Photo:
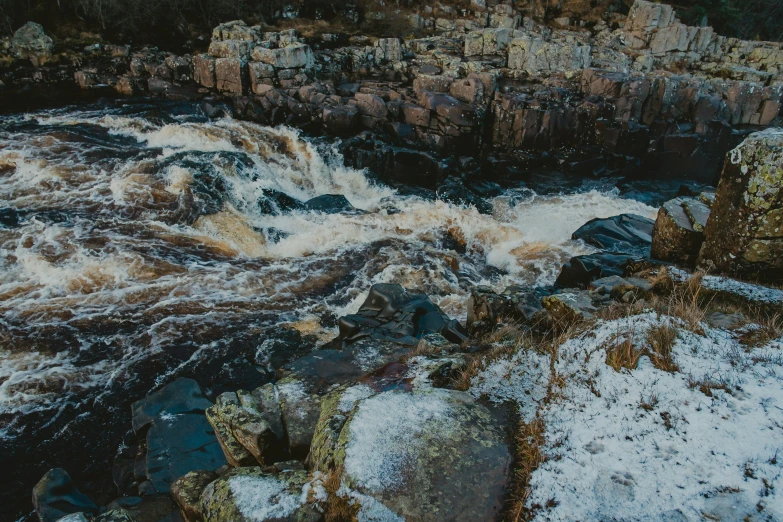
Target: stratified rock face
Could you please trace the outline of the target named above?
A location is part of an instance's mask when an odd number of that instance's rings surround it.
[[[285,471],[275,474],[266,473],[259,468],[250,467],[232,470],[207,486],[201,495],[202,513],[206,522],[248,522],[283,521],[314,522],[320,520],[322,515],[313,509],[307,502],[307,491],[308,477],[306,471]]]
[[[47,472],[33,489],[33,503],[37,514],[41,522],[53,522],[69,514],[81,512],[91,514],[97,513],[98,508],[89,498],[78,490],[67,472],[60,468],[54,468]]]
[[[727,157],[710,216],[705,231],[705,241],[699,256],[698,265],[704,269],[726,273],[734,276],[772,282],[783,282],[783,129],[773,128],[751,135]]]
[[[502,510],[505,488],[509,475],[511,459],[504,433],[490,412],[465,393],[442,389],[412,391],[389,391],[358,401],[340,434],[333,461],[343,469],[342,482],[356,492],[362,510],[392,514],[407,520],[428,521],[444,520],[455,516],[461,520],[494,520]]]
[[[676,198],[665,203],[659,212],[653,231],[653,238],[651,250],[651,256],[655,259],[694,266],[705,236],[704,229],[710,214],[710,208],[700,200],[695,198]]]
[[[28,59],[36,66],[42,66],[48,61],[52,54],[53,42],[51,38],[46,35],[41,25],[33,22],[28,22],[16,31],[11,41],[12,48],[18,57],[24,59]]]
[[[590,46],[574,39],[568,38],[561,42],[557,41],[547,41],[542,38],[534,38],[526,37],[513,40],[509,43],[508,64],[509,68],[521,70],[531,74],[554,71],[570,72],[584,69],[590,65]]]

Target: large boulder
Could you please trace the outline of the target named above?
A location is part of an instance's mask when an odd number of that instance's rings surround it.
[[[637,254],[649,257],[654,220],[633,214],[623,214],[607,218],[597,218],[589,221],[572,234],[572,239],[581,240],[588,244],[611,252]]]
[[[392,63],[401,61],[403,57],[402,43],[399,38],[379,38],[375,45],[375,58],[377,63]]]
[[[658,260],[683,264],[689,266],[694,265],[704,240],[704,231],[711,209],[702,201],[696,198],[684,197],[668,201],[661,207],[653,229],[651,252],[651,256]]]
[[[51,58],[54,45],[52,39],[46,35],[42,26],[33,22],[28,22],[15,32],[11,40],[11,45],[14,52],[20,59],[29,59],[34,66],[42,66]]]
[[[70,476],[64,469],[55,468],[48,471],[35,486],[32,493],[33,505],[41,522],[53,522],[70,514],[77,513],[97,514],[98,508],[91,500],[77,489]]]
[[[441,389],[427,389],[411,391],[397,390],[388,391],[357,401],[341,431],[331,460],[336,469],[343,469],[341,482],[354,493],[353,497],[361,506],[359,514],[382,513],[394,520],[401,519],[424,521],[438,521],[457,516],[463,520],[494,520],[501,513],[512,460],[502,424],[490,411],[463,392]]]
[[[705,240],[698,259],[699,267],[730,274],[734,276],[778,283],[783,281],[783,129],[774,128],[752,134],[739,146],[730,152],[726,160],[709,219],[704,232]]]
[[[323,516],[308,503],[309,482],[306,471],[284,471],[276,474],[268,473],[256,467],[233,469],[207,486],[201,495],[201,507],[205,522],[254,522],[275,521],[318,522]]]

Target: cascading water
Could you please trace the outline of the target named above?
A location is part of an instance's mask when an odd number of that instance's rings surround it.
[[[333,335],[336,317],[356,309],[372,283],[393,282],[429,294],[451,317],[465,318],[464,302],[471,286],[482,284],[500,290],[511,284],[550,284],[568,257],[593,251],[569,237],[586,220],[629,212],[653,217],[656,209],[610,192],[592,191],[542,197],[526,189],[511,189],[491,200],[493,215],[440,201],[402,195],[369,179],[365,172],[344,167],[334,145],[308,140],[292,129],[264,127],[228,119],[206,121],[194,107],[137,105],[70,109],[7,117],[0,124],[0,451],[6,468],[20,471],[19,489],[1,492],[0,504],[26,510],[29,489],[48,467],[65,466],[92,492],[110,491],[110,463],[127,432],[130,403],[178,376],[193,376],[211,393],[263,384],[282,362],[306,352]],[[342,194],[358,211],[329,214],[302,209],[302,202],[323,194]]]

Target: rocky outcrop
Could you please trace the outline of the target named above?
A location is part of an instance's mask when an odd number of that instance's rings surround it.
[[[739,277],[779,283],[783,280],[783,129],[770,129],[750,136],[728,155],[709,218],[704,229],[705,240],[698,257],[698,265],[707,270],[725,273]]]

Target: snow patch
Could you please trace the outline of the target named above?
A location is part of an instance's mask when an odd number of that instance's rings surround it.
[[[702,286],[708,290],[728,292],[745,298],[752,301],[771,304],[778,303],[783,303],[783,290],[740,281],[722,276],[704,275],[701,281]],[[690,272],[675,268],[670,268],[669,273],[674,280],[681,282],[688,280],[691,276]]]
[[[286,491],[284,483],[272,477],[260,476],[234,476],[229,479],[229,487],[233,496],[235,504],[242,515],[253,521],[265,521],[270,519],[283,518],[292,514],[306,502],[308,490],[304,490],[301,494],[294,494]]]

